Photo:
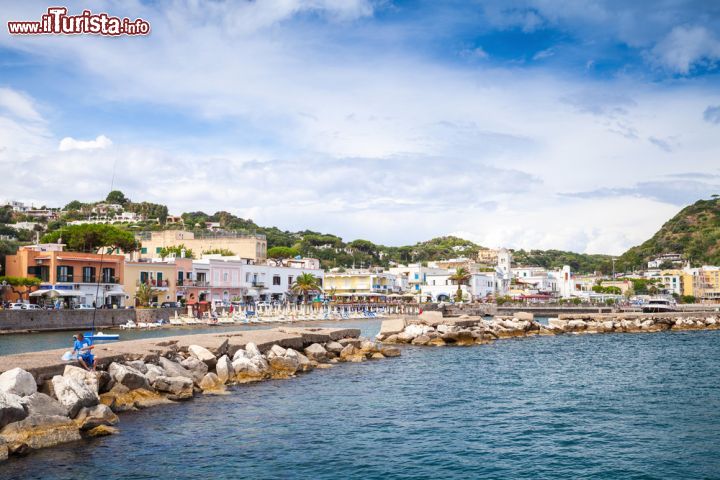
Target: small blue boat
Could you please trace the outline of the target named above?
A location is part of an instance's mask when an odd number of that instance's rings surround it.
[[[115,341],[119,340],[119,334],[106,334],[99,332],[92,334],[92,332],[86,332],[84,335],[85,338],[87,338],[93,342],[98,341]]]

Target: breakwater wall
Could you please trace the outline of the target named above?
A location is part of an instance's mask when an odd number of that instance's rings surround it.
[[[604,306],[564,306],[542,305],[535,306],[519,305],[497,305],[493,303],[473,303],[469,304],[436,305],[438,304],[423,305],[423,311],[441,311],[445,317],[457,317],[465,315],[472,316],[488,316],[512,314],[516,312],[528,312],[532,313],[536,316],[544,316],[548,317],[568,313],[609,313],[613,311],[612,308]]]
[[[720,330],[720,313],[714,312],[707,313],[679,312],[654,314],[632,313],[600,314],[564,314],[554,318],[550,318],[547,325],[535,321],[532,313],[520,312],[506,316],[497,316],[490,320],[477,317],[444,317],[438,312],[425,312],[420,317],[412,319],[394,319],[384,321],[377,339],[390,344],[434,345],[432,346],[486,344],[499,339],[540,335],[622,333],[647,333],[671,330],[675,331],[688,330]]]
[[[65,362],[60,359],[65,349],[0,356],[0,460],[6,460],[9,454],[18,454],[84,438],[118,433],[118,413],[191,399],[196,395],[225,393],[227,386],[271,379],[284,379],[319,368],[330,368],[339,363],[382,359],[400,355],[400,349],[360,338],[360,329],[340,328],[285,327],[268,330],[241,331],[128,341],[99,345],[95,349],[97,372],[91,372],[78,367],[76,362]]]
[[[0,311],[0,333],[8,333],[30,331],[77,330],[88,330],[93,322],[93,314],[95,314],[95,326],[101,328],[117,327],[130,321],[151,323],[160,320],[169,320],[177,311],[179,315],[184,313],[184,309],[176,309],[165,308],[161,309],[116,309],[80,310],[4,310]]]

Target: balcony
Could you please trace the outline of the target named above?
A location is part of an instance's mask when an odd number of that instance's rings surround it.
[[[145,284],[150,286],[154,288],[169,288],[170,285],[168,280],[163,280],[149,279],[145,281],[138,281],[136,286],[140,286],[141,284]]]
[[[252,283],[252,287],[259,288],[264,288],[265,286],[265,282],[261,281],[253,281]]]
[[[91,284],[98,283],[98,278],[95,276],[88,276],[62,275],[58,275],[55,283],[84,283]],[[120,283],[120,278],[112,276],[101,276],[99,282],[99,283],[104,284],[116,284]]]

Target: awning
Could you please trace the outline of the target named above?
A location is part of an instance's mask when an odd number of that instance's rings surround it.
[[[85,294],[79,291],[67,290],[48,289],[44,290],[38,290],[29,294],[33,297],[43,296],[47,295],[51,297],[74,297],[85,296]]]
[[[112,289],[104,293],[105,297],[112,296],[124,296],[127,294],[121,289]]]

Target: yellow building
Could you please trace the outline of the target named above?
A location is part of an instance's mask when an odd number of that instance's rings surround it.
[[[173,302],[177,301],[177,265],[173,262],[156,262],[144,261],[136,262],[126,261],[124,268],[124,288],[127,293],[128,297],[126,304],[131,305],[138,306],[135,298],[137,290],[141,283],[149,285],[156,293],[151,301],[160,304],[164,302]]]
[[[324,276],[323,287],[326,293],[334,290],[336,295],[357,294],[389,294],[394,292],[395,288],[396,279],[395,275],[385,272],[375,272],[364,270],[350,270],[343,272],[326,272]]]
[[[695,271],[693,277],[693,292],[698,302],[705,303],[715,303],[720,302],[720,267],[710,266],[704,266]]]
[[[139,234],[138,239],[142,244],[139,258],[160,258],[161,248],[183,245],[188,249],[192,250],[196,258],[200,258],[203,252],[221,249],[231,251],[235,256],[259,261],[267,258],[267,242],[264,235],[242,234],[227,232],[208,232],[200,234],[182,230],[168,230]]]

